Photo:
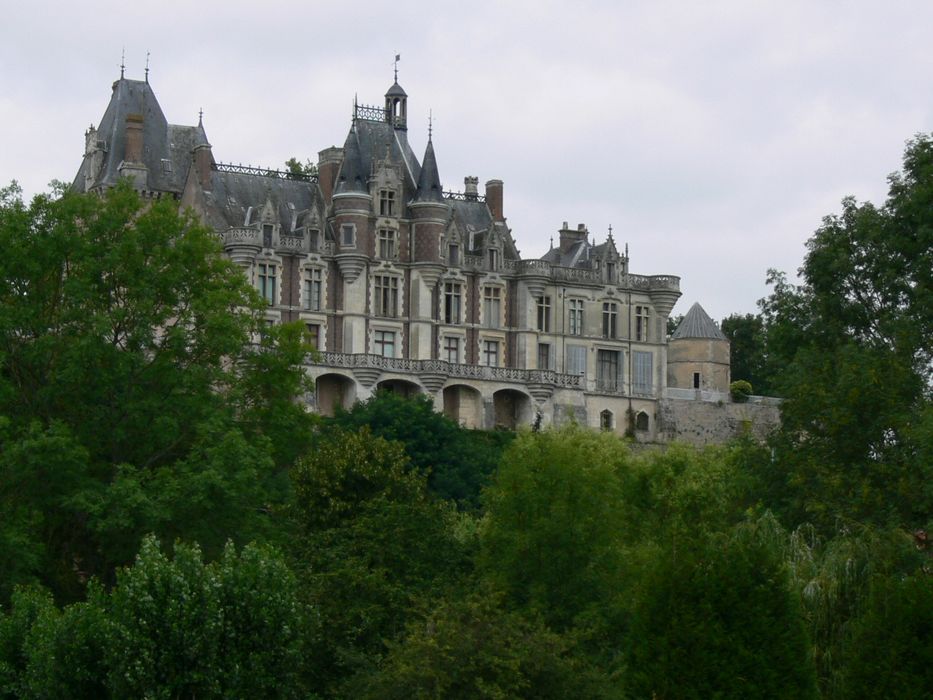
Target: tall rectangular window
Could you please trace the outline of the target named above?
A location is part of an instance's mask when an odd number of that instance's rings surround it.
[[[653,354],[649,352],[638,351],[634,351],[632,356],[633,362],[633,391],[640,393],[651,393],[653,384],[652,374]]]
[[[603,338],[617,338],[617,325],[618,307],[616,303],[612,302],[603,302],[602,332]]]
[[[263,240],[263,248],[271,248],[273,244],[272,240],[273,238],[273,230],[274,228],[272,224],[265,224],[262,226]]]
[[[398,317],[398,278],[394,276],[384,275],[376,275],[374,279],[375,295],[375,314],[379,316],[390,317]]]
[[[496,249],[489,249],[488,252],[489,270],[494,271],[498,270],[499,266],[499,251]]]
[[[459,324],[461,320],[462,294],[462,288],[460,284],[455,282],[447,282],[444,286],[444,322],[450,324]]]
[[[461,339],[456,336],[444,336],[443,358],[448,362],[454,364],[460,364],[460,353]]]
[[[351,224],[343,224],[341,227],[341,245],[344,247],[353,247],[355,244],[355,227]]]
[[[565,349],[565,369],[566,373],[576,375],[586,375],[586,347],[581,345],[567,345]]]
[[[569,318],[568,329],[570,335],[582,335],[584,326],[584,301],[581,299],[571,299],[569,302]]]
[[[321,249],[320,238],[320,231],[317,229],[309,229],[309,244],[311,252],[317,252]]]
[[[379,355],[383,357],[391,358],[395,357],[395,339],[396,335],[394,331],[384,331],[376,330],[374,333],[374,346],[375,354]]]
[[[378,232],[378,255],[381,259],[388,260],[394,260],[397,256],[397,238],[396,231],[389,229],[380,229]]]
[[[621,387],[621,372],[620,351],[598,349],[597,354],[597,384],[599,389],[605,391],[618,391]]]
[[[538,352],[537,365],[538,369],[544,370],[551,369],[551,345],[548,343],[538,343]]]
[[[259,293],[268,304],[272,305],[276,303],[277,295],[276,296],[277,287],[276,264],[260,263],[257,265],[258,273]]]
[[[488,366],[495,367],[499,367],[499,342],[495,340],[484,340],[482,343],[481,354],[482,364]]]
[[[543,332],[550,332],[551,324],[551,302],[549,296],[542,296],[537,298],[536,302],[537,310],[537,330]]]
[[[380,190],[379,203],[379,212],[381,216],[388,216],[390,217],[395,215],[395,192],[392,190]]]
[[[306,337],[308,344],[315,349],[320,349],[320,324],[310,324],[310,323],[306,325]]]
[[[645,306],[635,306],[635,341],[649,341],[649,307]]]
[[[450,244],[448,247],[448,264],[452,266],[459,266],[459,245],[455,244]]]
[[[318,268],[313,268],[306,271],[305,288],[305,309],[313,311],[319,311],[322,307],[322,269]]]
[[[499,328],[501,323],[501,291],[500,287],[486,286],[483,292],[483,320],[485,328]]]

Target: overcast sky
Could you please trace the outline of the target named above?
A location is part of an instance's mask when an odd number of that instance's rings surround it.
[[[200,108],[216,160],[279,167],[290,156],[315,159],[319,149],[344,143],[354,100],[379,105],[392,81],[393,56],[400,52],[399,81],[409,95],[409,140],[420,155],[426,142],[429,109],[433,111],[435,146],[444,188],[462,191],[464,175],[504,179],[504,211],[523,257],[541,256],[563,222],[584,223],[600,243],[611,225],[619,248],[628,242],[633,273],[680,275],[683,294],[673,313],[682,313],[698,300],[717,321],[733,312],[754,312],[769,266],[795,273],[801,263],[806,239],[846,194],[880,203],[886,195],[886,175],[899,168],[906,139],[933,128],[931,100],[933,3],[921,0],[897,2],[604,1],[464,2],[237,2],[34,2],[6,6],[0,32],[0,116],[5,142],[0,152],[0,182],[18,179],[28,196],[43,190],[51,179],[72,180],[82,158],[85,129],[103,116],[125,45],[127,78],[142,79],[148,50],[151,84],[170,123],[196,124]]]

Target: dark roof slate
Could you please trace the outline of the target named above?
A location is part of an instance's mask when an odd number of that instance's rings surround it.
[[[153,190],[180,193],[183,189],[191,162],[191,150],[197,145],[207,142],[203,127],[172,125],[168,123],[148,82],[122,78],[114,82],[110,101],[97,129],[99,136],[105,143],[106,152],[103,164],[91,186],[113,186],[120,180],[119,168],[125,157],[126,145],[126,119],[129,114],[143,115],[143,162],[148,171],[148,189]],[[77,189],[84,190],[86,159],[80,167],[74,182]]]
[[[728,340],[722,332],[717,325],[709,316],[699,303],[694,303],[672,335],[672,339],[701,339]]]
[[[440,203],[444,201],[442,187],[440,182],[435,153],[432,141],[429,137],[426,148],[414,200],[420,202],[436,202]]]

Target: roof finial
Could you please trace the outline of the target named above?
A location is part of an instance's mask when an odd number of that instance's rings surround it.
[[[202,122],[203,118],[203,108],[199,108],[199,126],[203,126]]]
[[[433,140],[432,139],[433,121],[433,114],[431,109],[429,109],[429,141]]]
[[[121,54],[121,61],[120,68],[121,72],[120,77],[122,79],[124,78],[125,70],[125,46],[123,46]]]
[[[550,249],[553,249],[553,236],[551,236],[550,239]]]
[[[609,238],[611,241],[612,237],[612,226],[613,225],[609,224],[608,229]]]
[[[397,83],[398,81],[398,63],[400,60],[400,54],[397,53],[395,56],[394,65],[394,82]]]
[[[150,52],[148,50],[146,56],[145,77],[145,82],[148,83],[149,67]]]

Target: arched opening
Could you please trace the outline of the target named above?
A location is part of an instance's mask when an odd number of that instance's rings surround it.
[[[648,432],[650,427],[649,417],[647,413],[643,411],[639,411],[636,415],[635,420],[635,428],[637,431],[641,431]]]
[[[605,409],[599,415],[600,425],[600,429],[606,431],[612,431],[614,427],[614,416],[612,411]]]
[[[397,394],[406,398],[410,398],[422,392],[421,388],[413,382],[401,379],[389,379],[379,382],[376,386],[377,391],[385,391]]]
[[[495,427],[513,430],[519,425],[531,422],[533,415],[532,402],[528,395],[513,389],[503,389],[495,393],[493,397]]]
[[[480,428],[482,424],[482,401],[479,391],[466,385],[454,385],[446,387],[443,391],[443,411],[446,416],[468,428]]]
[[[333,416],[337,408],[349,409],[353,404],[356,398],[356,385],[352,379],[338,374],[326,374],[317,378],[315,382],[315,400],[317,411],[321,414],[327,416]]]

